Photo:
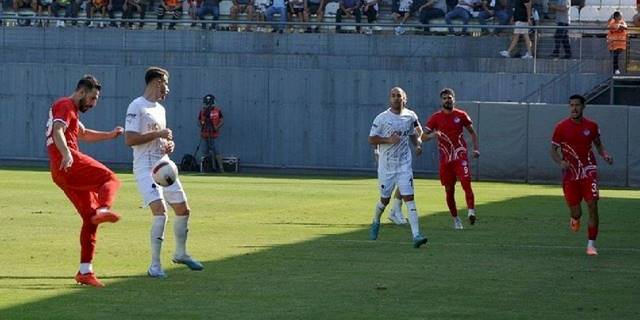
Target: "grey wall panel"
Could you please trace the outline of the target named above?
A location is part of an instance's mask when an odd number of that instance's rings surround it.
[[[528,123],[527,127],[528,133],[528,152],[528,171],[528,181],[537,182],[543,182],[560,183],[562,174],[561,170],[553,161],[550,156],[551,142],[553,131],[557,123],[568,116],[568,105],[548,105],[530,104],[528,112]]]
[[[628,107],[624,106],[604,106],[588,105],[584,112],[585,116],[597,122],[601,132],[601,140],[604,146],[614,159],[614,165],[609,165],[600,157],[594,146],[593,150],[597,160],[600,180],[603,184],[623,186],[627,185],[627,181],[628,135],[628,126],[627,111]]]
[[[629,186],[640,187],[640,108],[628,108],[628,121],[629,125],[628,130],[628,137],[629,137],[627,146],[628,148],[628,180]]]

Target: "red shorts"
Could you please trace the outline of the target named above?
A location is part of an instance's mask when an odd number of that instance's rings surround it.
[[[592,178],[586,178],[584,179],[567,181],[563,182],[563,190],[566,202],[571,207],[579,205],[584,198],[584,202],[591,202],[599,199],[599,192],[598,187],[597,180]]]
[[[440,180],[442,185],[448,185],[455,184],[457,180],[471,182],[471,175],[467,159],[459,159],[446,163],[441,161],[439,170]]]
[[[82,215],[90,214],[102,205],[98,201],[98,191],[104,184],[112,180],[118,180],[113,172],[101,163],[86,155],[78,151],[72,149],[71,151],[74,161],[72,165],[66,172],[59,169],[61,159],[58,154],[50,155],[50,168],[53,181],[61,188],[77,210]]]

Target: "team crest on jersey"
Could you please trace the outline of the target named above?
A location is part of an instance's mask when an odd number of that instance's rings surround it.
[[[467,166],[467,164],[468,164],[466,160],[464,160],[461,162],[462,166]]]
[[[461,121],[459,117],[455,117],[453,121],[455,121],[453,122],[457,124],[460,123],[460,121]]]
[[[584,131],[583,129],[583,134],[584,136],[588,136],[590,135],[590,131],[589,129],[585,129]]]

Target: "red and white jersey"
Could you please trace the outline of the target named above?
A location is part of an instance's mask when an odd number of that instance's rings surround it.
[[[47,122],[46,135],[46,144],[49,156],[53,156],[60,157],[60,153],[56,147],[52,136],[53,124],[57,122],[62,122],[65,126],[64,134],[67,145],[70,149],[79,150],[78,145],[78,135],[79,131],[83,126],[79,120],[78,109],[73,100],[67,97],[63,97],[55,101],[52,105],[49,111],[49,118]]]
[[[433,131],[439,131],[442,133],[438,139],[438,145],[440,156],[440,161],[446,163],[458,160],[467,160],[467,147],[463,132],[463,128],[472,124],[472,121],[466,112],[457,108],[453,108],[451,112],[446,113],[442,110],[436,112],[429,118],[424,127],[427,134]]]
[[[403,108],[400,114],[395,114],[389,109],[381,113],[375,118],[371,128],[369,136],[389,137],[396,132],[400,137],[400,141],[395,144],[383,144],[378,146],[379,153],[378,166],[378,174],[406,172],[412,172],[412,161],[411,150],[409,146],[409,136],[415,134],[415,128],[420,125],[417,115],[411,109]]]
[[[595,122],[583,117],[581,123],[575,123],[572,119],[568,118],[558,123],[555,127],[551,143],[561,148],[563,160],[569,162],[569,167],[563,171],[563,181],[579,180],[586,178],[597,178],[597,165],[595,157],[592,151],[592,145],[594,140],[600,137],[599,127]]]
[[[148,101],[142,96],[133,100],[128,107],[126,116],[125,129],[126,132],[135,132],[143,134],[153,131],[159,131],[166,128],[165,108],[160,103]],[[149,169],[160,159],[165,156],[164,146],[166,142],[165,139],[159,138],[146,143],[132,146],[133,152],[133,166],[134,170],[141,169]]]

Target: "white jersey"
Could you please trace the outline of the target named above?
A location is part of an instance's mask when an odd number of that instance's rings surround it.
[[[396,173],[403,172],[412,172],[412,161],[411,150],[409,146],[409,136],[415,134],[415,127],[420,125],[417,115],[410,109],[404,108],[400,114],[395,114],[389,109],[379,114],[375,119],[371,128],[370,136],[390,137],[394,133],[399,133],[401,140],[395,144],[379,144],[378,174]]]
[[[143,134],[153,131],[158,131],[166,128],[165,108],[159,102],[150,102],[141,96],[133,100],[128,107],[126,117],[125,131],[135,132]],[[134,171],[145,168],[150,168],[161,158],[165,156],[164,147],[165,139],[159,138],[144,144],[132,146],[133,152],[133,167]]]

